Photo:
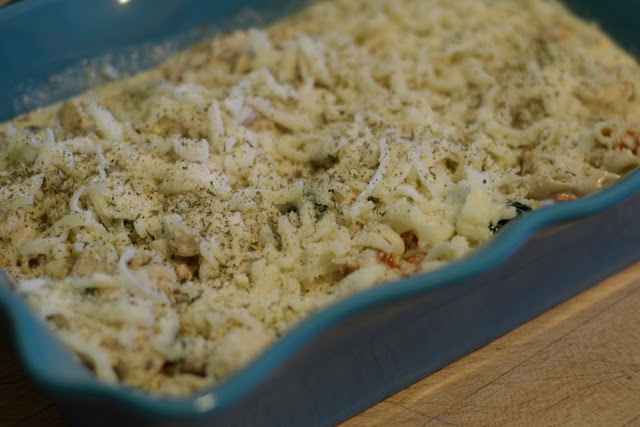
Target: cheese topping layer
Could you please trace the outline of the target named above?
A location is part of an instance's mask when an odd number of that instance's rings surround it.
[[[464,256],[527,206],[537,208],[548,202],[570,200],[600,189],[638,166],[640,67],[594,26],[578,20],[553,0],[335,0],[316,4],[264,30],[253,29],[214,38],[180,54],[153,71],[111,84],[53,107],[18,118],[0,129],[0,264],[40,314],[101,379],[171,394],[184,394],[218,382],[246,364],[302,318],[333,301],[363,289],[437,267]]]

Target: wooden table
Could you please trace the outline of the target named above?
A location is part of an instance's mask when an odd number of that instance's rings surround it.
[[[400,392],[344,423],[344,427],[379,425],[395,425],[420,426],[433,424],[454,425],[518,425],[525,424],[548,425],[640,425],[640,262],[484,347]],[[52,404],[29,381],[4,346],[0,344],[0,425],[66,426],[66,424]]]

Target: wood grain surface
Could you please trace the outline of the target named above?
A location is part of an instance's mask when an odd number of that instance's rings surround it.
[[[371,426],[478,425],[605,425],[609,426],[640,425],[640,262],[484,347],[398,393],[344,423],[343,427]],[[65,422],[50,401],[31,384],[4,345],[0,344],[0,426],[66,426]]]

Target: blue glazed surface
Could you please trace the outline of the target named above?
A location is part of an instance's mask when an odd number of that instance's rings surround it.
[[[55,339],[11,289],[7,278],[0,275],[0,318],[2,330],[30,375],[48,392],[66,416],[78,423],[119,421],[166,425],[214,422],[240,424],[333,424],[480,346],[635,260],[640,233],[629,218],[629,210],[639,208],[640,175],[635,173],[606,190],[583,199],[538,210],[507,226],[496,238],[468,258],[440,270],[367,291],[341,301],[305,320],[245,369],[217,387],[189,397],[173,399],[150,396],[139,391],[100,384]],[[87,88],[94,80],[81,82],[46,79],[50,74],[68,76],[64,71],[82,64],[83,59],[99,65],[106,54],[125,62],[138,47],[179,39],[169,50],[214,31],[278,17],[300,2],[284,1],[206,1],[134,0],[121,6],[116,0],[29,0],[0,9],[0,121],[33,107],[47,104]],[[570,0],[566,3],[580,12],[597,19],[624,45],[635,53],[635,24],[640,16],[640,2],[635,0],[606,2]],[[579,242],[572,257],[565,253],[566,271],[557,266],[555,278],[542,286],[536,272],[553,259],[552,249],[572,240]],[[602,255],[578,239],[589,235],[595,248],[609,243],[610,233],[625,233],[618,248]],[[131,69],[147,66],[160,59],[154,55],[139,60]],[[26,102],[22,98],[27,90],[43,94]],[[257,9],[259,18],[249,13],[237,14],[246,7]],[[522,269],[515,271],[512,262],[522,262]]]
[[[211,34],[241,27],[262,25],[294,11],[308,1],[276,0],[265,1],[255,0],[214,1],[204,0],[132,0],[122,4],[117,0],[28,0],[0,8],[0,93],[2,97],[0,104],[0,122],[19,114],[81,92],[101,82],[101,68],[107,63],[127,72],[135,72],[153,65],[171,53]],[[91,77],[86,74],[87,65],[96,68],[97,77]],[[163,52],[157,53],[156,46],[163,46]]]

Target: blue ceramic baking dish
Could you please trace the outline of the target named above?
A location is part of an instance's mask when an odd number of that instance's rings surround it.
[[[340,422],[492,340],[616,272],[640,258],[640,192],[640,174],[634,173],[607,189],[586,198],[541,209],[511,223],[490,242],[472,256],[440,270],[363,292],[341,301],[303,321],[245,369],[217,387],[184,398],[172,399],[146,394],[136,390],[99,383],[55,338],[12,290],[8,279],[0,273],[0,330],[31,377],[47,393],[70,423],[84,425],[326,425]],[[295,10],[304,1],[281,0],[191,1],[153,0],[25,0],[0,9],[0,121],[80,92],[100,82],[105,65],[110,64],[127,73],[150,66],[175,49],[211,33],[249,25],[264,24]],[[591,20],[595,19],[633,54],[638,53],[636,23],[640,21],[640,0],[571,0],[568,5]],[[88,67],[98,72],[86,74]]]

